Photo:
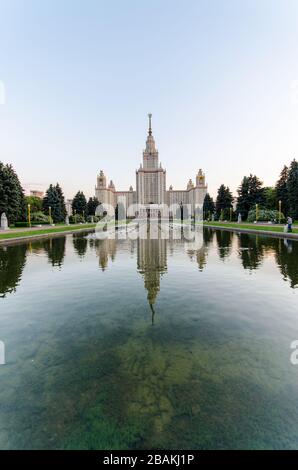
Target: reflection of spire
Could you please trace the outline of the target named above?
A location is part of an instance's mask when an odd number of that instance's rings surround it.
[[[148,301],[152,314],[152,325],[154,322],[154,306],[158,294],[160,290],[160,281],[161,275],[167,270],[167,240],[161,238],[159,233],[159,238],[153,239],[148,238],[146,239],[138,239],[138,271],[143,275],[144,281],[144,286],[148,293],[147,296]]]
[[[150,304],[150,308],[152,313],[151,322],[152,320],[152,327],[154,324],[154,320],[155,312],[154,308],[152,304]]]

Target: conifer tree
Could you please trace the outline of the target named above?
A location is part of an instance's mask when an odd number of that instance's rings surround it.
[[[98,207],[99,203],[98,199],[95,197],[90,197],[87,204],[87,215],[92,216],[96,215],[95,214],[96,208]]]
[[[78,192],[73,199],[72,206],[73,213],[76,212],[76,214],[81,214],[79,215],[87,214],[87,203],[86,198],[83,192],[79,191]]]
[[[265,205],[266,199],[264,189],[262,186],[263,183],[261,181],[257,176],[250,174],[249,177],[244,177],[238,190],[237,207],[236,209],[238,214],[240,213],[243,220],[247,219],[248,212],[252,209],[254,209],[256,204],[259,204],[260,206]]]
[[[230,209],[232,206],[233,200],[233,196],[229,188],[222,184],[219,188],[218,191],[216,202],[216,212],[217,218],[220,218],[222,214],[224,218],[229,218]]]
[[[281,172],[278,180],[275,187],[276,189],[277,201],[281,201],[281,205],[282,211],[285,215],[287,215],[289,211],[288,190],[287,186],[288,176],[288,168],[285,164]]]
[[[43,200],[43,210],[45,214],[50,215],[50,206],[51,208],[51,216],[54,223],[62,222],[65,220],[66,212],[63,193],[59,185],[58,184],[55,186],[51,184],[46,192],[46,194]]]
[[[25,201],[24,192],[19,180],[18,176],[12,166],[8,164],[6,166],[0,161],[0,216],[4,211],[8,219],[9,224],[13,224],[15,221],[25,220],[26,215]]]
[[[205,219],[213,215],[215,211],[215,205],[213,199],[208,192],[206,195],[204,199],[203,208],[204,217]]]
[[[60,202],[60,208],[61,216],[63,220],[64,221],[67,214],[65,203],[65,200],[64,195],[62,189],[58,183],[56,185],[56,190],[58,194]]]
[[[298,162],[294,159],[291,163],[289,169],[287,183],[288,200],[289,208],[289,213],[292,218],[296,220],[298,220]]]

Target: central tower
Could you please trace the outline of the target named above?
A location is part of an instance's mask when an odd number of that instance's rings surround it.
[[[147,170],[150,169],[158,169],[158,151],[156,150],[154,138],[152,134],[152,129],[151,124],[152,114],[148,114],[149,120],[149,127],[148,134],[146,142],[146,147],[144,151],[143,152],[143,168]]]
[[[152,132],[152,114],[148,114],[149,122],[148,136],[146,142],[146,147],[143,153],[143,164],[141,164],[139,170],[136,171],[136,182],[137,202],[144,205],[157,204],[162,204],[166,203],[166,172],[159,163],[159,157]]]

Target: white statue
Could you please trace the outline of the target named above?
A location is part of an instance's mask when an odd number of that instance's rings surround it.
[[[66,214],[65,223],[67,225],[71,224],[70,223],[69,220],[69,216],[67,215]]]
[[[242,221],[242,217],[240,212],[238,215],[238,223],[241,223]]]
[[[5,213],[2,213],[1,218],[1,230],[8,230],[9,226],[8,228],[8,222],[7,217]]]

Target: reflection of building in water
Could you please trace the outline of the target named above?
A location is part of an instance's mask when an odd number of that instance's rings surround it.
[[[154,305],[158,294],[160,290],[160,279],[162,275],[167,269],[167,240],[159,238],[153,239],[137,239],[138,247],[137,260],[138,270],[142,275],[144,279],[144,285],[148,293],[147,297],[154,316]],[[152,320],[153,322],[153,315]]]
[[[106,238],[108,239],[98,240],[90,240],[90,246],[95,246],[96,253],[99,258],[99,264],[103,272],[107,267],[108,265],[109,257],[112,261],[115,259],[116,251],[117,251],[116,244],[117,243],[115,239],[110,239]]]
[[[207,261],[208,249],[206,245],[203,245],[200,249],[196,250],[188,250],[187,253],[191,261],[196,261],[196,262],[198,265],[199,271],[203,271],[204,268],[207,263]]]

